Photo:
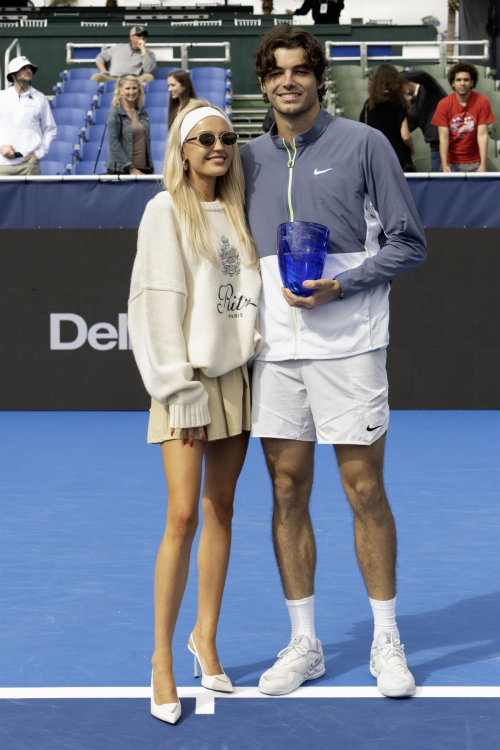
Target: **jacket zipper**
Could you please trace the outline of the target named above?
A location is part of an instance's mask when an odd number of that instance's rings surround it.
[[[286,149],[288,156],[289,180],[288,183],[288,205],[290,217],[290,221],[294,222],[294,215],[292,201],[292,185],[293,167],[294,167],[297,154],[295,143],[295,137],[293,143],[294,148],[293,159],[287,143],[283,138],[283,143]],[[290,313],[293,331],[294,333],[294,349],[293,358],[294,360],[298,359],[298,329],[295,308],[290,307]]]

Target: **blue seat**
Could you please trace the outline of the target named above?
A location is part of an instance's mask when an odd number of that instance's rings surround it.
[[[106,123],[109,112],[109,106],[104,108],[98,108],[92,112],[92,122],[97,125]]]
[[[151,141],[162,141],[165,143],[167,139],[168,129],[167,123],[165,122],[163,123],[150,123],[150,133]]]
[[[167,82],[164,78],[159,80],[155,80],[151,81],[146,84],[146,93],[154,93],[158,92],[161,93],[165,92],[168,93],[168,87]]]
[[[52,102],[52,106],[54,109],[67,108],[78,108],[88,110],[93,106],[92,96],[87,94],[63,93],[62,94],[55,96]]]
[[[100,85],[98,82],[79,79],[64,81],[61,86],[61,90],[63,94],[76,93],[80,93],[92,96],[98,94]]]
[[[72,174],[77,175],[90,175],[94,174],[95,157],[93,161],[82,161],[77,163],[73,165]],[[103,161],[101,156],[97,166],[95,174],[102,174],[107,172]]]
[[[69,69],[66,74],[65,72],[60,72],[60,77],[66,80],[90,80],[91,76],[99,72],[95,66],[93,67],[81,67]]]
[[[95,162],[101,141],[93,141],[81,144],[79,152],[79,157],[80,161],[90,161]],[[109,148],[107,139],[105,139],[103,143],[99,163],[103,167],[109,153]]]
[[[69,141],[63,141],[55,140],[51,143],[48,155],[49,159],[55,161],[61,161],[65,164],[69,164],[73,162],[73,153],[75,144]]]
[[[147,108],[152,107],[164,107],[168,108],[169,104],[170,95],[168,91],[166,92],[161,92],[151,93],[146,94],[145,104],[143,105]]]
[[[218,67],[197,67],[199,68],[194,68],[189,71],[193,83],[198,80],[222,81],[226,83],[227,78],[231,76],[231,71],[227,71],[226,69]]]
[[[110,80],[103,83],[103,93],[107,94],[112,93],[114,93],[117,81],[115,80]]]
[[[105,108],[109,109],[110,106],[114,95],[113,91],[109,93],[102,94],[99,96],[98,103],[98,108]]]
[[[158,175],[162,175],[163,173],[163,161],[155,161],[157,162],[153,162],[154,172],[154,174]]]
[[[87,117],[87,111],[89,110],[78,108],[61,108],[52,110],[55,121],[57,125],[73,125],[76,127],[80,128],[84,127]]]
[[[42,159],[40,163],[41,170],[41,174],[46,176],[53,175],[63,175],[68,173],[66,163],[59,161],[54,161],[50,160]]]
[[[159,80],[163,79],[164,80],[170,76],[172,72],[176,71],[181,70],[181,68],[175,67],[161,67],[155,69],[154,74],[155,79]]]
[[[104,124],[96,124],[88,128],[85,134],[85,142],[101,141],[106,125]]]
[[[202,99],[206,99],[211,104],[216,106],[225,111],[226,105],[232,101],[231,98],[226,96],[225,92],[216,91],[212,90],[203,90],[200,92],[197,91],[198,98]]]
[[[162,164],[165,156],[166,148],[166,143],[163,141],[155,141],[151,140],[151,150],[153,161],[154,163],[158,163]]]
[[[57,140],[69,142],[76,144],[80,142],[80,137],[83,127],[79,127],[75,125],[71,124],[61,125],[57,123]]]
[[[147,107],[147,111],[149,118],[151,124],[158,124],[167,123],[168,117],[168,107]]]

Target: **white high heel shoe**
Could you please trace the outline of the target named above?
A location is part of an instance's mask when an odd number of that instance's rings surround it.
[[[181,705],[180,701],[175,703],[157,704],[154,699],[153,676],[152,672],[151,679],[151,714],[155,717],[163,721],[171,724],[175,724],[181,716]]]
[[[194,656],[194,676],[195,678],[199,677],[198,663],[201,669],[202,674],[201,685],[208,689],[217,691],[230,693],[233,692],[233,687],[230,679],[223,670],[222,674],[210,676],[205,674],[200,657],[197,650],[193,635],[192,633],[188,642],[188,649]],[[193,647],[190,646],[192,642]]]

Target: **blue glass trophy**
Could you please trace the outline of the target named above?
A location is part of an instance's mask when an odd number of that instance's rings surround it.
[[[301,283],[306,280],[316,280],[322,278],[323,270],[327,252],[330,231],[326,226],[311,222],[297,221],[284,223],[278,226],[278,257],[280,273],[284,286],[297,296],[306,297],[312,296],[314,290],[304,288]]]

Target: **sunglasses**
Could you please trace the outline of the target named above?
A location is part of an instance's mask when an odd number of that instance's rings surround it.
[[[238,139],[238,134],[231,131],[229,131],[217,136],[215,134],[208,132],[201,132],[198,136],[184,140],[186,142],[195,141],[199,141],[202,146],[206,147],[210,147],[214,145],[217,139],[219,139],[223,145],[230,146],[235,145]]]

